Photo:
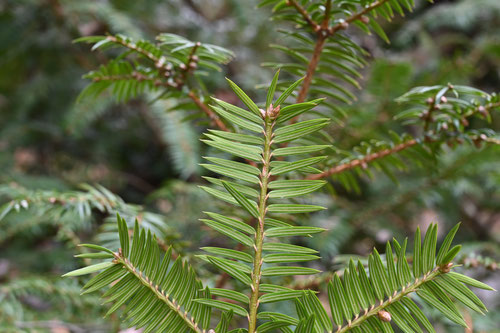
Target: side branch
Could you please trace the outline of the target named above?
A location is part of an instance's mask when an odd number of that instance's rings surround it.
[[[401,299],[409,294],[417,291],[421,285],[434,279],[438,276],[445,273],[441,272],[439,265],[431,271],[425,274],[422,278],[418,278],[414,281],[406,286],[400,291],[395,293],[385,301],[380,303],[379,305],[371,308],[362,315],[358,317],[351,322],[344,326],[339,326],[336,333],[342,333],[350,331],[354,327],[358,326],[371,317],[377,315],[379,311],[383,310],[390,305],[400,301]]]
[[[178,303],[174,299],[170,301],[169,295],[163,290],[150,279],[137,269],[128,259],[124,257],[119,253],[115,253],[115,260],[123,266],[127,270],[132,274],[145,286],[160,300],[164,303],[174,312],[188,325],[190,329],[197,333],[202,333],[202,330],[198,326],[198,324],[194,322],[192,317],[189,317],[187,311],[183,311]]]
[[[317,42],[316,42],[312,57],[307,68],[306,74],[299,93],[297,97],[296,103],[300,103],[304,102],[307,96],[314,74],[319,63],[321,54],[325,44],[327,37],[324,33],[320,33],[318,38]]]
[[[110,35],[105,38],[110,41],[121,45],[127,48],[135,51],[141,54],[155,63],[155,65],[157,68],[162,70],[170,75],[172,72],[172,68],[170,64],[166,62],[165,56],[159,58],[150,52],[138,46],[134,43],[127,42],[121,39]]]
[[[202,102],[196,94],[192,91],[191,90],[188,94],[188,95],[193,101],[210,119],[218,128],[224,131],[228,131],[227,127],[220,119],[207,105]]]
[[[339,30],[346,29],[347,25],[355,21],[360,19],[366,14],[380,6],[389,1],[390,0],[378,0],[369,5],[359,12],[352,15],[341,22],[330,28],[329,29],[329,34],[333,34]]]
[[[392,148],[387,149],[374,153],[368,155],[361,159],[356,159],[344,164],[341,164],[334,167],[319,174],[315,174],[306,178],[309,179],[315,180],[324,178],[359,166],[364,167],[366,166],[366,164],[373,161],[403,150],[413,146],[417,144],[417,140],[413,139],[398,145]]]
[[[304,19],[311,27],[314,31],[319,31],[321,27],[314,21],[303,7],[299,4],[298,4],[296,0],[287,0],[287,5],[293,7],[301,14]]]
[[[328,27],[330,19],[331,7],[331,0],[326,1],[324,17],[320,25],[314,22],[313,30],[317,33],[318,38],[316,42],[312,57],[309,63],[304,80],[297,98],[297,103],[301,103],[305,101],[314,75],[320,60],[320,57],[327,39],[328,37]]]

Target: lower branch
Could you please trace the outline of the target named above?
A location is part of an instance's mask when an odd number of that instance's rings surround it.
[[[382,300],[378,306],[373,306],[362,315],[349,322],[346,326],[339,326],[336,333],[342,333],[346,332],[350,330],[354,327],[360,325],[371,317],[375,316],[382,310],[394,303],[396,303],[409,294],[418,290],[421,285],[432,280],[443,273],[440,271],[440,267],[438,266],[431,271],[424,274],[422,278],[417,278],[411,283],[402,288],[402,290],[398,292],[397,291],[390,297],[386,301],[382,302]]]
[[[187,311],[183,311],[178,303],[174,299],[170,301],[169,295],[165,293],[165,291],[160,289],[155,283],[141,272],[126,258],[121,255],[121,253],[116,253],[115,255],[117,263],[122,264],[124,268],[132,274],[145,286],[149,288],[151,292],[155,294],[156,297],[164,303],[174,312],[183,319],[184,322],[188,325],[190,329],[197,333],[202,333],[202,330],[198,326],[198,324],[194,322],[192,317],[188,317]]]

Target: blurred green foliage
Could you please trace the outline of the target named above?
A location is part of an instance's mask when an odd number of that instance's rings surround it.
[[[54,280],[62,273],[80,265],[68,255],[78,242],[98,237],[100,243],[116,241],[109,218],[118,211],[132,224],[135,215],[161,229],[162,241],[173,245],[179,253],[192,253],[201,246],[217,244],[220,240],[197,221],[199,212],[214,204],[197,186],[205,182],[197,165],[205,152],[198,139],[207,123],[185,124],[183,110],[165,113],[165,109],[177,101],[153,102],[154,96],[143,96],[118,105],[107,94],[86,103],[74,103],[87,82],[81,76],[108,61],[112,54],[91,51],[87,45],[71,43],[81,36],[123,33],[131,37],[152,39],[160,32],[176,33],[192,40],[219,45],[235,52],[235,59],[217,73],[203,79],[206,90],[222,100],[235,100],[224,83],[224,76],[228,76],[248,90],[270,80],[272,72],[259,64],[285,59],[267,45],[283,40],[266,9],[256,9],[254,1],[221,0],[123,1],[29,0],[4,0],[0,5],[0,149],[0,198],[7,206],[17,199],[19,205],[0,219],[0,330],[7,331],[13,327],[29,331],[44,331],[43,324],[50,320],[71,330],[70,323],[92,332],[108,332],[120,326],[116,318],[103,323],[101,310],[90,306],[95,300],[78,296],[79,285]],[[335,270],[344,259],[340,254],[366,255],[373,246],[379,247],[392,237],[410,234],[417,226],[436,221],[446,229],[462,220],[464,228],[457,237],[468,250],[462,259],[464,270],[498,289],[498,270],[500,230],[500,146],[481,147],[465,146],[453,151],[446,151],[430,166],[409,168],[396,174],[397,184],[379,172],[373,180],[359,178],[359,188],[346,189],[339,181],[332,181],[329,190],[315,196],[313,200],[330,208],[328,212],[312,215],[309,224],[324,227],[331,231],[315,238],[310,246],[322,252],[321,270]],[[356,91],[357,101],[346,107],[346,115],[329,132],[338,148],[348,150],[365,140],[384,139],[389,130],[416,134],[417,128],[391,121],[402,107],[393,100],[415,86],[453,83],[471,85],[492,93],[500,87],[500,2],[496,0],[444,0],[432,5],[420,0],[413,14],[382,24],[393,44],[389,46],[376,37],[352,33],[368,54],[368,65],[362,70],[361,93]],[[87,192],[79,187],[81,183],[101,184],[116,194],[109,208],[65,206],[49,215],[46,207],[33,201],[33,196],[40,196],[45,204],[62,202],[57,193],[73,192],[77,202]],[[491,312],[486,320],[473,318],[474,330],[492,332],[500,318],[500,297],[489,294],[485,302]],[[442,331],[450,330],[437,314],[434,319]],[[193,257],[202,274],[210,269]],[[500,131],[500,118],[495,116],[491,127]],[[29,207],[24,207],[23,197],[30,198]],[[471,128],[482,127],[479,119]]]

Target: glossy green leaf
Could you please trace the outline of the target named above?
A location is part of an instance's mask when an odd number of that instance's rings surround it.
[[[309,248],[295,245],[291,244],[281,243],[272,243],[266,242],[268,243],[264,243],[263,248],[264,251],[285,252],[293,253],[306,254],[313,254],[318,253],[317,251]]]
[[[240,192],[246,195],[254,198],[258,198],[260,193],[256,190],[248,186],[234,182],[226,181],[230,184]],[[223,187],[223,180],[216,178],[204,176],[202,176],[202,178],[213,184],[218,186]]]
[[[233,265],[229,265],[224,261],[220,259],[213,257],[208,257],[208,260],[213,264],[231,276],[235,278],[241,282],[247,285],[251,285],[253,283],[252,282],[249,276],[243,272],[242,272],[234,267]]]
[[[308,205],[288,204],[272,204],[268,206],[268,211],[274,213],[282,213],[293,214],[304,213],[313,212],[326,209],[324,207],[312,205]]]
[[[417,228],[414,239],[413,263],[413,273],[416,278],[421,276],[423,272],[422,264],[421,245],[421,238],[420,229],[418,226]]]
[[[437,255],[436,262],[439,266],[443,263],[443,259],[446,254],[447,254],[452,242],[454,237],[460,226],[460,223],[459,223],[453,227],[448,233],[443,242],[439,250]]]
[[[315,260],[319,259],[320,257],[315,255],[305,254],[281,253],[283,254],[268,254],[263,257],[263,261],[267,263],[280,263],[301,262]]]
[[[218,288],[210,288],[210,293],[213,295],[229,299],[240,302],[245,304],[249,304],[250,300],[249,299],[246,295],[236,291],[226,289]]]
[[[111,262],[102,262],[104,263],[100,263],[85,267],[69,272],[61,276],[64,277],[72,277],[89,274],[92,273],[105,269],[111,266],[115,265],[115,263]]]
[[[273,101],[277,83],[278,81],[280,71],[278,70],[275,74],[270,85],[268,89],[266,100],[266,109],[268,109],[270,105],[271,105]]]
[[[242,307],[238,305],[221,301],[216,300],[204,299],[196,299],[192,301],[202,304],[225,311],[232,311],[236,314],[243,317],[247,317],[248,315],[247,311]]]
[[[249,237],[242,233],[224,224],[217,222],[205,219],[200,219],[200,221],[201,221],[208,226],[216,231],[217,231],[224,235],[233,239],[239,243],[241,243],[249,247],[253,247],[253,240]]]
[[[231,249],[222,248],[216,247],[202,247],[201,249],[209,253],[219,255],[233,259],[240,260],[246,262],[251,263],[253,262],[253,258],[250,254],[243,252]]]
[[[316,164],[322,161],[326,158],[326,156],[322,156],[320,157],[316,157],[308,158],[301,160],[293,162],[288,162],[285,164],[280,165],[275,167],[271,169],[271,174],[274,175],[278,175],[286,173]]]
[[[311,145],[309,146],[300,146],[292,147],[280,148],[276,149],[272,152],[274,156],[286,156],[291,155],[306,154],[310,154],[310,153],[319,151],[332,147],[331,145]]]
[[[283,301],[302,297],[304,293],[304,291],[298,290],[293,290],[291,291],[285,291],[269,293],[263,295],[259,298],[259,302],[262,303],[269,303]]]
[[[221,166],[210,164],[199,164],[203,167],[211,171],[234,179],[241,180],[254,184],[258,184],[259,180],[259,178],[246,172],[237,169]]]
[[[226,78],[231,88],[242,102],[248,107],[250,111],[251,111],[258,116],[260,116],[260,112],[258,106],[247,96],[248,95],[232,81]]]
[[[296,81],[285,90],[276,101],[275,103],[275,107],[280,105],[284,102],[285,102],[287,98],[291,95],[303,80],[303,78],[300,79]]]
[[[283,123],[300,115],[301,114],[310,110],[317,106],[323,99],[316,99],[318,100],[308,102],[293,104],[285,107],[280,110],[280,113],[277,119],[278,124],[279,123]]]
[[[262,270],[262,275],[265,276],[280,276],[301,275],[310,275],[319,273],[320,271],[315,269],[304,267],[283,266],[279,266],[277,267],[267,267]]]
[[[75,257],[79,258],[98,259],[110,259],[114,258],[114,255],[107,253],[83,253],[81,254],[75,255]]]
[[[260,126],[262,126],[263,122],[263,120],[261,116],[248,111],[231,104],[216,98],[212,98],[217,104],[233,114],[239,116],[248,120]]]
[[[428,228],[424,240],[423,244],[422,253],[423,272],[425,273],[431,271],[434,267],[434,262],[436,250],[437,234],[437,224],[431,224]]]
[[[231,227],[252,235],[255,234],[255,229],[249,225],[241,221],[231,218],[224,216],[220,214],[209,212],[203,212],[213,219],[219,222],[227,225]]]
[[[277,237],[300,236],[307,236],[325,231],[326,229],[315,227],[290,226],[292,227],[284,227],[272,228],[265,231],[265,236],[270,237]]]
[[[462,246],[460,245],[456,245],[444,256],[442,260],[442,264],[450,263],[456,256],[460,251]]]
[[[338,296],[335,296],[334,286],[331,280],[328,284],[328,298],[331,312],[334,323],[339,326],[342,325],[343,321],[343,314],[342,309],[340,306],[340,301],[337,300]]]
[[[257,145],[261,145],[265,144],[263,138],[257,136],[230,132],[210,129],[208,131],[212,134],[216,135],[222,138],[227,139],[231,141],[239,141],[240,143],[247,144]]]
[[[269,183],[268,186],[271,189],[296,188],[297,187],[301,188],[306,187],[322,186],[326,184],[327,182],[323,180],[274,180]]]
[[[257,133],[261,133],[263,129],[261,125],[255,124],[256,123],[244,119],[224,110],[221,108],[215,106],[211,106],[212,110],[216,112],[216,113],[230,122],[240,127]]]
[[[318,119],[309,120],[278,128],[275,132],[276,135],[273,141],[276,143],[290,142],[304,136],[315,132],[321,129],[330,123],[330,119],[326,118],[320,118]]]
[[[211,146],[218,149],[229,153],[236,156],[248,159],[254,161],[260,161],[262,152],[261,148],[255,146],[233,142],[210,134],[205,135],[213,140],[201,140]]]
[[[237,190],[231,185],[227,182],[223,181],[223,184],[226,189],[243,208],[254,217],[257,218],[259,217],[259,212],[258,212],[256,204],[247,199],[244,195]]]
[[[100,251],[108,253],[113,255],[115,253],[109,249],[108,249],[104,247],[92,244],[80,244],[77,246],[82,247],[89,248],[91,249]]]
[[[478,288],[486,290],[495,291],[495,289],[488,285],[472,278],[459,273],[453,272],[451,272],[446,274],[465,284]]]
[[[290,189],[286,189],[274,190],[269,193],[269,198],[292,198],[309,194],[316,191],[322,187],[323,187],[323,183],[318,185],[302,187],[298,187]]]

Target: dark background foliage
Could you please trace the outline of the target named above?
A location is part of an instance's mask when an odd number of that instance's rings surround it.
[[[217,73],[205,78],[207,89],[221,99],[236,102],[224,81],[226,75],[262,101],[265,92],[253,88],[271,79],[272,71],[259,65],[264,62],[279,60],[281,56],[268,46],[283,37],[275,31],[280,25],[269,21],[269,8],[257,9],[254,1],[218,0],[127,1],[5,0],[0,3],[0,175],[2,202],[11,202],[13,189],[66,191],[77,189],[80,183],[101,184],[129,203],[142,205],[156,214],[167,238],[182,253],[194,253],[199,247],[220,241],[197,222],[201,211],[212,205],[210,198],[196,187],[203,182],[203,171],[197,166],[205,149],[198,140],[204,125],[182,122],[182,110],[167,113],[160,107],[151,104],[152,96],[136,98],[125,104],[115,102],[105,94],[96,99],[76,103],[77,96],[88,82],[81,76],[103,64],[113,53],[92,52],[87,45],[71,43],[77,37],[109,33],[121,33],[138,38],[153,39],[160,32],[176,33],[190,39],[223,46],[235,52],[235,59]],[[417,226],[437,221],[443,232],[459,221],[464,222],[457,237],[466,247],[461,262],[468,273],[499,289],[498,261],[500,233],[500,174],[498,146],[477,147],[465,146],[453,151],[444,151],[437,160],[422,167],[408,165],[408,170],[395,173],[397,182],[378,172],[373,180],[359,178],[357,185],[332,181],[328,190],[313,199],[330,208],[327,212],[311,216],[308,223],[330,229],[309,245],[321,252],[320,269],[334,271],[348,254],[366,255],[373,246],[380,247],[389,239],[411,234]],[[415,12],[383,25],[393,44],[387,44],[375,36],[353,35],[370,54],[356,102],[346,107],[347,117],[330,131],[336,146],[347,150],[366,139],[384,139],[388,130],[418,134],[413,127],[400,125],[392,119],[402,108],[393,100],[415,86],[453,83],[471,85],[492,93],[500,87],[500,3],[496,0],[442,0],[433,5],[419,0]],[[70,323],[94,331],[110,331],[109,322],[103,322],[94,298],[78,298],[79,285],[58,279],[59,274],[78,265],[71,257],[75,240],[91,239],[105,223],[109,210],[89,215],[45,215],[33,207],[18,214],[10,212],[0,220],[0,294],[20,292],[19,302],[0,302],[0,321],[16,320],[28,330],[39,321],[73,329]],[[493,332],[500,318],[498,297],[488,293],[486,303],[491,312],[486,319],[467,316],[476,331]],[[202,263],[191,257],[206,279],[213,279]],[[435,316],[440,331],[455,331]],[[317,285],[320,281],[286,281],[295,285]],[[500,129],[499,116],[493,118],[493,128]],[[115,317],[110,323],[117,330],[118,322]],[[63,220],[72,226],[67,229],[60,224]],[[65,303],[50,299],[61,296]]]

